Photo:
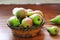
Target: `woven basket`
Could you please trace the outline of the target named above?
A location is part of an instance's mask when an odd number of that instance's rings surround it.
[[[43,21],[40,26],[33,28],[35,29],[31,29],[25,30],[27,29],[23,30],[20,30],[16,28],[11,27],[13,26],[8,25],[12,30],[14,36],[21,37],[33,37],[39,34],[40,34],[41,28],[43,26],[44,22],[45,21]]]

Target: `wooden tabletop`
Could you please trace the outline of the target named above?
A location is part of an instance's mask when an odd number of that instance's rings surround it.
[[[50,36],[50,34],[44,29],[41,30],[40,35],[35,36],[37,37],[29,38],[20,38],[13,36],[13,34],[11,30],[7,25],[7,19],[12,16],[12,9],[16,7],[22,7],[27,9],[27,8],[31,9],[30,8],[34,10],[41,10],[43,12],[45,21],[46,22],[43,27],[54,26],[58,26],[60,29],[60,25],[55,25],[48,22],[46,21],[49,20],[57,15],[60,15],[60,4],[46,4],[34,5],[36,4],[32,5],[29,4],[25,5],[17,5],[13,4],[9,5],[2,5],[4,4],[0,5],[0,40],[60,40],[60,34],[56,36]]]

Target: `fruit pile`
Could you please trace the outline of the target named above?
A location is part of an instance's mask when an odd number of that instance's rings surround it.
[[[12,26],[12,28],[24,29],[29,28],[35,28],[36,25],[36,27],[41,25],[43,21],[43,14],[40,10],[36,10],[34,11],[31,9],[19,8],[14,8],[12,11],[12,12],[14,16],[10,17],[8,20],[8,25]]]
[[[19,8],[14,8],[12,11],[12,12],[14,16],[10,17],[8,20],[8,25],[12,30],[13,34],[18,36],[25,37],[32,37],[38,35],[36,34],[40,34],[39,33],[41,29],[40,29],[42,26],[44,22],[43,21],[43,14],[40,10],[36,10],[34,11],[31,9]]]

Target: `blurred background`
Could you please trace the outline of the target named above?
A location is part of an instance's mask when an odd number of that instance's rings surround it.
[[[36,4],[47,3],[60,3],[60,0],[0,0],[0,4]]]

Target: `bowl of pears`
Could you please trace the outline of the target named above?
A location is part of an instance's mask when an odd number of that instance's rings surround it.
[[[11,27],[12,32],[15,36],[22,37],[33,37],[39,34],[40,34],[41,29],[44,23],[43,15],[42,11],[38,10],[34,10],[34,11],[31,9],[19,8],[14,8],[12,11],[13,16],[9,18],[7,24],[10,29]]]

